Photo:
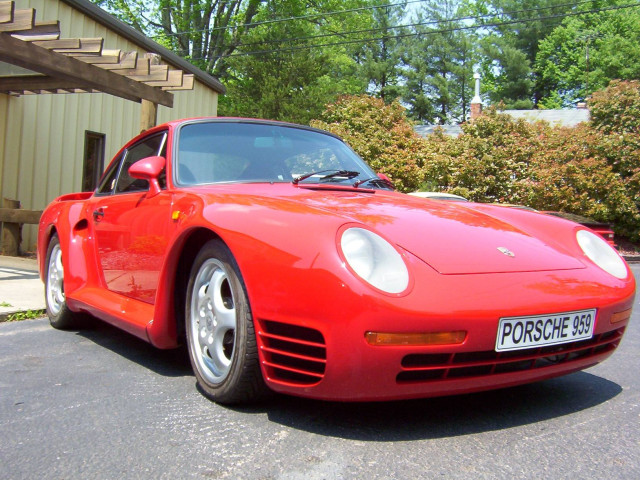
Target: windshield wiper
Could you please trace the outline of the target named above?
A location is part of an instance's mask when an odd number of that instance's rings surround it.
[[[359,180],[353,183],[352,187],[356,188],[367,183],[371,183],[376,186],[381,187],[385,187],[394,190],[394,186],[387,180],[383,179],[379,177],[371,177],[365,179]]]
[[[319,179],[319,181],[337,177],[342,177],[347,179],[351,179],[357,177],[360,173],[360,172],[345,170],[322,170],[301,175],[293,179],[292,182],[295,185],[304,180],[313,176],[325,173],[327,174],[322,176]]]

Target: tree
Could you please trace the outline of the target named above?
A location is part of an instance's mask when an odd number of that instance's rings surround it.
[[[511,44],[507,38],[497,36],[493,36],[482,40],[481,47],[484,59],[492,59],[491,64],[485,61],[481,68],[484,90],[488,92],[489,100],[494,104],[502,103],[506,109],[529,109],[533,107],[533,91],[535,84],[530,63],[525,53]]]
[[[405,29],[396,26],[402,23],[407,1],[392,5],[386,0],[375,0],[371,4],[375,7],[372,11],[372,30],[368,37],[379,38],[379,40],[365,42],[356,54],[357,61],[361,66],[361,72],[368,85],[368,92],[378,96],[387,102],[391,102],[400,96],[401,90],[400,86],[401,72],[400,68],[402,40],[394,37],[405,32]]]
[[[446,123],[450,121],[465,121],[469,110],[470,100],[473,94],[473,67],[475,60],[475,39],[465,30],[460,30],[462,23],[456,19],[461,13],[459,2],[455,0],[430,0],[423,5],[416,18],[414,30],[415,38],[406,42],[406,85],[403,100],[410,105],[410,115],[414,118],[432,123]]]
[[[351,42],[366,35],[351,32],[371,28],[371,10],[360,8],[371,4],[372,0],[317,0],[310,2],[303,0],[95,0],[106,6],[126,22],[204,70],[219,78],[228,88],[228,94],[220,99],[219,113],[225,115],[250,116],[307,123],[310,119],[319,115],[325,104],[334,100],[340,94],[365,92],[366,86],[354,57],[359,46]]]
[[[484,16],[482,21],[486,26],[481,43],[481,70],[483,81],[483,90],[489,93],[490,100],[495,103],[502,101],[509,108],[529,108],[538,104],[543,95],[537,72],[532,69],[537,57],[539,42],[549,34],[557,24],[556,18],[570,11],[574,5],[564,0],[466,0],[464,12],[472,16]]]
[[[230,55],[241,45],[246,34],[256,26],[254,22],[256,16],[264,7],[263,0],[92,0],[141,33],[152,38],[204,70],[220,78],[225,77],[227,66],[225,58]]]
[[[609,10],[568,18],[540,43],[540,47],[536,60],[536,69],[539,73],[543,87],[544,99],[541,104],[548,107],[571,106],[589,96],[592,92],[604,88],[613,79],[631,80],[640,78],[640,46],[637,41],[640,36],[640,10],[623,8],[618,10]]]
[[[326,36],[329,31],[353,31],[356,20],[353,15],[336,15],[323,18],[319,15],[313,16],[315,10],[307,8],[305,3],[298,0],[270,2],[255,19],[260,22],[268,22],[267,18],[293,18],[289,21],[263,23],[246,35],[244,43],[235,54],[226,59],[228,67],[226,81],[228,93],[220,102],[219,109],[220,115],[256,117],[305,123],[319,116],[326,104],[332,102],[341,94],[362,93],[366,88],[366,83],[358,73],[358,66],[353,57],[354,46]],[[335,0],[319,2],[318,12],[343,10],[360,5],[360,2],[339,2]],[[318,42],[329,44],[322,48],[315,48]]]

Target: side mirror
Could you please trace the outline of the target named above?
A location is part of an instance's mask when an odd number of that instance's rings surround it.
[[[148,196],[151,197],[156,195],[161,192],[161,188],[159,184],[158,178],[164,169],[166,164],[166,158],[159,156],[150,156],[142,159],[136,162],[129,168],[128,172],[131,177],[137,179],[141,179],[149,181],[150,188]]]

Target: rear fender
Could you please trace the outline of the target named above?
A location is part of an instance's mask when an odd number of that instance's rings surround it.
[[[38,248],[40,275],[44,282],[46,267],[46,256],[48,247],[53,234],[57,233],[62,251],[62,259],[65,270],[64,287],[66,296],[72,296],[74,292],[88,284],[97,285],[101,283],[98,273],[93,236],[90,232],[91,226],[87,216],[87,205],[82,197],[73,196],[69,199],[65,196],[53,202],[44,212],[41,218],[39,227]]]

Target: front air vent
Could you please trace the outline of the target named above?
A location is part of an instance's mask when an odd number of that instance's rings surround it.
[[[618,345],[624,332],[624,327],[617,330],[597,335],[591,339],[559,345],[508,352],[501,352],[490,351],[435,354],[409,354],[402,359],[401,370],[397,376],[397,383],[429,382],[465,378],[479,378],[514,372],[541,369],[559,364],[568,364],[572,362],[613,352]]]
[[[326,345],[322,333],[314,329],[272,321],[260,322],[263,327],[258,332],[260,342],[261,358],[270,379],[297,385],[311,385],[320,382],[324,377],[326,365]]]

